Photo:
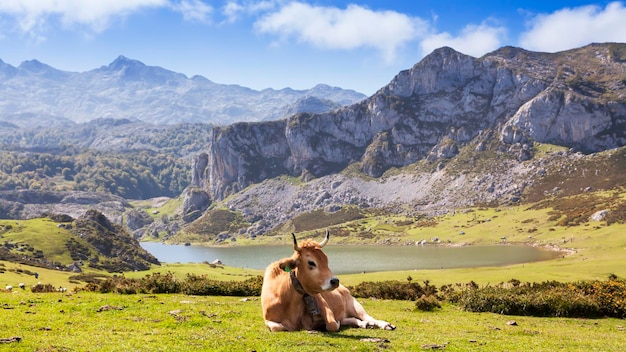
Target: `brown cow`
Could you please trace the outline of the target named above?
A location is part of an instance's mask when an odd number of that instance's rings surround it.
[[[322,330],[331,331],[338,331],[341,325],[363,328],[377,328],[389,330],[394,330],[395,326],[385,321],[375,319],[366,313],[362,305],[353,298],[347,288],[340,284],[338,279],[328,267],[328,259],[322,249],[329,241],[329,232],[327,229],[325,239],[320,243],[308,240],[299,246],[293,233],[294,251],[292,257],[282,259],[269,265],[266,269],[261,294],[263,315],[267,326],[272,331]]]

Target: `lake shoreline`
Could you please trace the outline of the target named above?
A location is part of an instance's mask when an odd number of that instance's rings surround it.
[[[347,274],[363,272],[434,269],[444,269],[466,267],[502,266],[557,259],[563,256],[562,252],[540,246],[507,243],[486,245],[476,244],[459,246],[447,244],[421,245],[375,245],[335,244],[324,248],[336,274]],[[176,244],[165,244],[161,242],[142,242],[142,247],[152,254],[162,263],[209,263],[218,261],[231,267],[246,268],[264,270],[271,262],[293,255],[293,247],[289,245],[272,245],[268,244],[251,246],[207,246]]]
[[[487,244],[481,243],[469,243],[465,242],[457,243],[435,243],[417,244],[395,243],[382,244],[378,243],[337,243],[334,245],[362,247],[419,247],[428,246],[449,247],[453,248],[471,246],[527,246],[545,249],[554,252],[564,253],[566,255],[571,255],[577,253],[577,249],[561,247],[555,244],[543,244],[529,241],[527,242],[512,242]],[[159,241],[140,241],[140,243],[157,243],[165,245],[182,246],[192,246],[204,248],[216,248],[214,249],[225,248],[254,247],[262,248],[267,247],[279,246],[281,244],[271,243],[246,244],[234,243],[229,243],[211,244],[210,242],[188,243],[170,243]],[[292,248],[292,242],[289,242],[286,246]]]

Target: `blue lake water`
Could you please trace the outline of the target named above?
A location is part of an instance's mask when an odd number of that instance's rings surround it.
[[[554,259],[562,254],[542,248],[516,245],[466,246],[459,247],[437,246],[355,246],[334,245],[330,244],[323,249],[329,258],[329,265],[335,274],[343,274],[378,271],[409,270],[470,267],[500,266]],[[217,259],[227,266],[255,269],[263,269],[272,262],[292,255],[293,247],[288,245],[280,246],[249,246],[215,247],[173,245],[143,241],[140,245],[163,263],[190,263],[211,262]]]

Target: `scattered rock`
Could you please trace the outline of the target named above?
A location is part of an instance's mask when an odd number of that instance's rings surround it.
[[[518,324],[515,320],[511,320],[509,321],[505,324],[512,326],[518,326]]]
[[[358,341],[366,342],[381,343],[387,343],[391,342],[387,339],[379,338],[363,338]]]
[[[605,210],[607,209],[598,211],[591,215],[590,220],[597,221],[601,221],[605,219],[609,212],[609,210]]]
[[[215,313],[207,313],[204,311],[200,311],[199,313],[204,316],[205,316],[209,318],[215,317],[218,315]]]
[[[0,343],[5,343],[20,342],[22,338],[17,336],[13,337],[5,338],[0,338]]]
[[[443,343],[445,344],[426,344],[421,346],[423,350],[424,349],[429,349],[433,350],[438,349],[445,349],[448,343]]]
[[[105,305],[98,308],[97,312],[107,311],[112,310],[123,310],[124,308],[120,306],[117,306]]]

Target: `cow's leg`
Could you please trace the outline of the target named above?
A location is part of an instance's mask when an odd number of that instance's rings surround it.
[[[354,317],[348,317],[341,320],[341,325],[345,326],[349,326],[359,328],[366,328],[368,327],[367,322],[364,321]]]
[[[393,330],[397,327],[385,321],[375,319],[367,313],[361,304],[355,299],[351,296],[351,301],[348,305],[348,309],[347,312],[349,317],[345,319],[342,319],[341,323],[344,324],[355,326],[362,328],[376,328],[387,330]],[[350,318],[356,319],[355,321],[351,321]]]
[[[318,304],[322,302],[321,313],[325,322],[326,331],[331,332],[335,332],[339,330],[341,324],[335,318],[334,312],[330,308],[326,301],[321,297],[318,298]]]
[[[265,323],[268,327],[271,332],[284,331],[289,331],[283,324],[276,322],[268,320],[265,320]]]

